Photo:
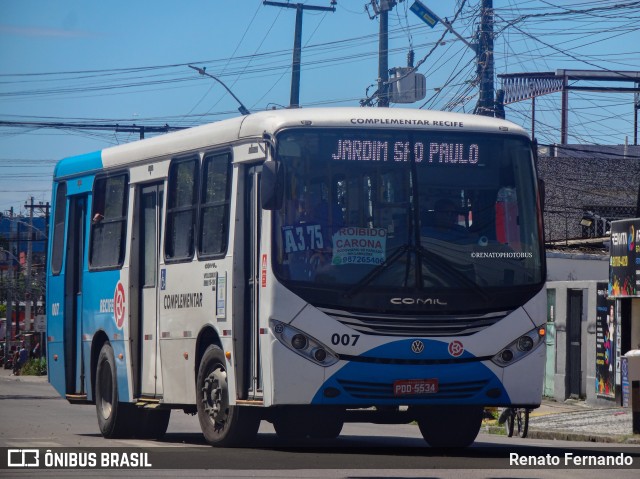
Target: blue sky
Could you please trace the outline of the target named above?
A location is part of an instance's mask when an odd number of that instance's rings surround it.
[[[295,10],[262,5],[262,0],[109,1],[57,0],[4,0],[0,2],[0,122],[49,122],[192,126],[238,115],[236,103],[220,85],[188,68],[189,63],[204,67],[225,82],[252,112],[289,104]],[[496,25],[495,54],[496,74],[574,69],[640,70],[640,2],[617,0],[494,0]],[[377,77],[378,19],[371,19],[363,7],[368,0],[338,0],[335,13],[305,11],[303,19],[301,93],[301,106],[357,106]],[[431,30],[408,9],[414,0],[399,3],[390,14],[389,67],[406,66],[407,51],[413,46],[416,62],[424,60],[418,71],[427,77],[426,100],[402,107],[472,112],[477,99],[474,53],[439,24]],[[31,195],[37,201],[50,201],[50,181],[55,162],[61,158],[136,140],[137,133],[0,126],[0,212],[13,206],[18,213]],[[633,94],[571,93],[570,143],[620,144],[633,141]],[[421,1],[441,16],[452,20],[460,9],[453,28],[470,41],[476,28],[480,0]],[[550,94],[536,102],[536,135],[541,143],[559,142],[560,94]],[[507,118],[530,129],[530,100],[507,107]],[[329,0],[299,0],[310,5],[329,6]]]

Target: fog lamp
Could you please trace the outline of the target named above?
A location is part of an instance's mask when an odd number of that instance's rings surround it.
[[[322,362],[326,359],[327,355],[327,352],[323,349],[317,349],[316,351],[315,349],[314,355],[315,359],[321,362]]]
[[[510,362],[513,358],[514,355],[513,354],[510,350],[504,350],[501,355],[501,359],[506,363]]]

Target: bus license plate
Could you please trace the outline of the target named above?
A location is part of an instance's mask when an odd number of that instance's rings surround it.
[[[415,379],[413,380],[401,380],[393,382],[394,394],[396,396],[430,394],[438,393],[438,379]]]

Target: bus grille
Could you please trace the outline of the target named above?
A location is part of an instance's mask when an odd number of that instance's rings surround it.
[[[440,336],[453,336],[470,335],[493,325],[506,316],[508,312],[498,312],[479,315],[445,315],[411,316],[361,314],[322,308],[318,308],[323,312],[344,325],[364,334],[374,335],[419,337]]]
[[[403,396],[404,399],[418,399],[422,400],[427,399],[439,400],[444,399],[461,399],[470,398],[477,394],[489,383],[489,379],[480,379],[482,380],[465,381],[461,382],[439,383],[437,393],[419,395]],[[357,399],[399,399],[394,394],[392,383],[380,382],[371,382],[347,380],[343,380],[339,379],[338,382],[348,394]]]

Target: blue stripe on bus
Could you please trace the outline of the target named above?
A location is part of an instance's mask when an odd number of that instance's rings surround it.
[[[102,169],[103,165],[102,158],[102,150],[90,153],[66,158],[65,158],[58,162],[54,170],[54,178],[57,178]]]
[[[509,403],[509,397],[500,380],[490,369],[479,361],[425,365],[387,364],[372,361],[360,362],[353,361],[348,363],[329,378],[316,393],[313,399],[312,404],[361,405],[365,404],[388,405],[424,405],[428,404],[487,405]],[[432,359],[453,359],[448,350],[448,343],[434,340],[421,339],[425,346],[424,352],[418,355],[411,352],[411,345],[414,339],[406,339],[377,347],[361,355],[372,358],[420,359],[420,356]],[[413,379],[438,379],[438,392],[434,394],[395,396],[393,386],[395,381]],[[333,388],[341,393],[335,397],[325,397],[324,391],[328,388]],[[474,358],[475,356],[466,351],[459,358]]]
[[[129,401],[128,369],[127,365],[129,361],[127,344],[124,340],[124,328],[119,329],[116,324],[113,308],[113,303],[116,287],[121,277],[121,270],[85,272],[83,276],[83,329],[82,333],[90,338],[85,344],[85,365],[91,364],[90,345],[96,333],[101,330],[106,334],[113,349],[117,371],[117,384],[119,400],[123,402]],[[87,382],[86,386],[92,398],[94,393],[91,388],[91,384]],[[123,358],[119,359],[121,353]]]

